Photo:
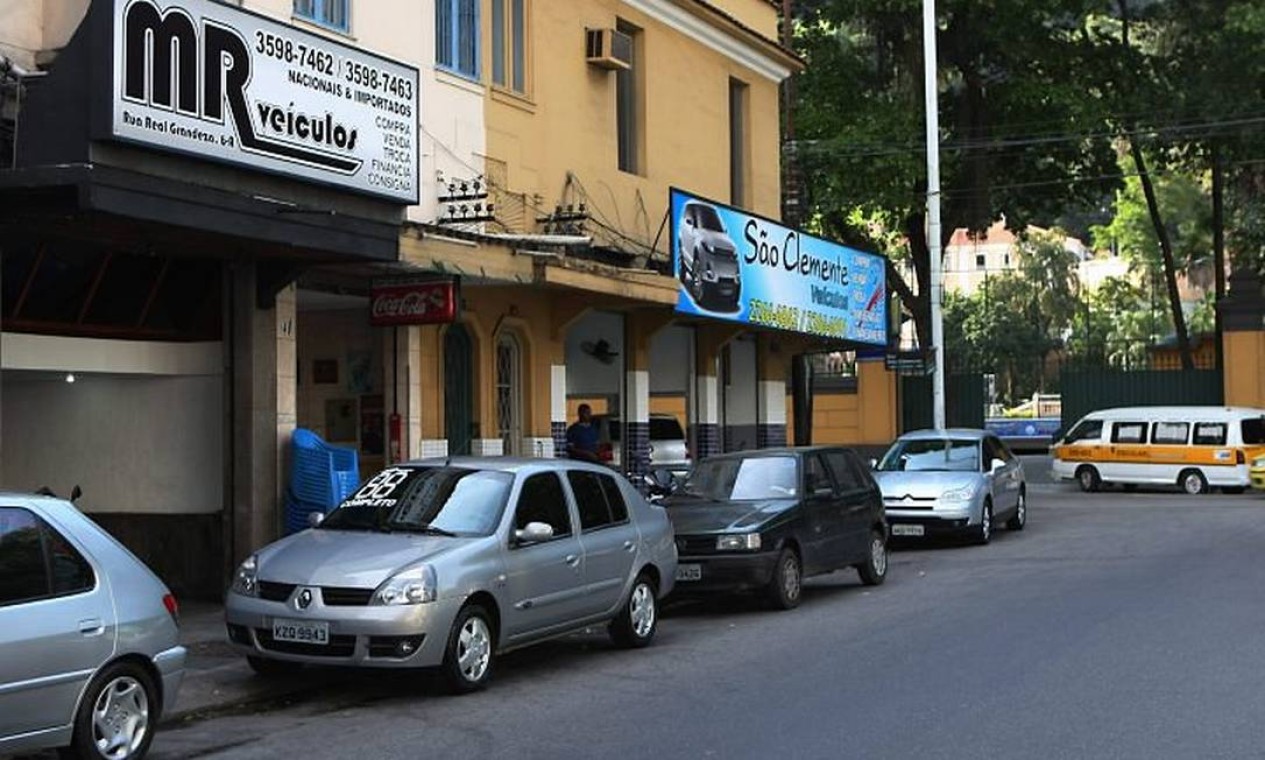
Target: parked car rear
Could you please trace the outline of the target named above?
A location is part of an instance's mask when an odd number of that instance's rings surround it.
[[[684,430],[675,415],[652,413],[649,417],[650,466],[654,469],[666,469],[682,477],[690,468],[691,458]],[[602,460],[614,466],[622,465],[622,425],[619,416],[594,414],[593,421],[598,429],[599,442],[598,453]]]
[[[66,500],[0,492],[0,755],[49,748],[64,748],[69,757],[132,760],[146,755],[162,713],[174,705],[184,672],[186,651],[178,642],[176,598],[142,562]]]

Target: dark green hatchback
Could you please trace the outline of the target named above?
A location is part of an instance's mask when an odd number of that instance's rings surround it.
[[[800,603],[803,578],[854,566],[866,585],[882,584],[887,572],[887,528],[881,494],[866,466],[854,450],[837,447],[799,447],[738,452],[710,457],[697,463],[685,481],[663,502],[673,523],[679,560],[676,572],[676,595],[742,592],[761,592],[778,609],[791,609]]]

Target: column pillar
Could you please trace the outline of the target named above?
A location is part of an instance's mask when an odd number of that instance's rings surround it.
[[[630,311],[625,318],[625,350],[627,355],[624,406],[622,417],[622,455],[624,469],[637,484],[650,470],[649,410],[650,390],[650,346],[652,337],[669,324],[674,317],[674,312],[665,309],[651,310]]]
[[[588,298],[571,296],[552,301],[548,349],[550,360],[550,429],[554,450],[554,456],[566,456],[566,432],[570,421],[567,417],[567,399],[566,335],[569,327],[591,310]]]
[[[420,394],[422,326],[404,326],[384,328],[384,419],[385,460],[387,464],[404,461],[420,456],[422,449],[421,403]],[[393,447],[390,436],[392,413],[400,416],[400,438],[398,447]]]
[[[789,356],[785,353],[778,337],[767,333],[757,334],[757,420],[756,443],[758,448],[778,447],[787,446],[787,431],[786,384],[788,372]]]
[[[414,376],[417,389],[416,400],[418,411],[417,427],[418,442],[417,455],[421,458],[443,457],[448,455],[448,442],[445,434],[444,400],[443,336],[445,327],[440,325],[425,325],[417,328],[417,372]]]
[[[290,442],[296,423],[296,343],[295,295],[293,286],[282,289],[268,309],[258,307],[259,275],[254,261],[230,267],[229,290],[231,381],[231,525],[227,527],[232,567],[280,534],[282,497],[289,477]]]
[[[719,370],[719,357],[724,345],[741,333],[741,329],[723,325],[706,325],[695,329],[695,373],[692,406],[694,413],[690,422],[688,435],[695,461],[721,452]]]

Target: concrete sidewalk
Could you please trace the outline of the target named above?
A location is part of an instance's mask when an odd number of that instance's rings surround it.
[[[292,675],[263,678],[252,671],[243,655],[233,650],[228,642],[222,605],[197,601],[180,603],[180,642],[189,649],[185,676],[174,709],[162,718],[163,724],[194,719],[199,716],[247,707],[303,691],[318,681],[328,683],[328,675],[302,671]]]

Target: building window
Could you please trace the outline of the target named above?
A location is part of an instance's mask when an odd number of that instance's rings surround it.
[[[503,451],[505,455],[517,456],[522,454],[522,393],[521,386],[522,362],[520,345],[515,336],[504,331],[498,338],[496,355],[497,369],[496,390],[498,434],[503,443]]]
[[[621,171],[637,174],[642,173],[641,147],[643,110],[639,91],[642,66],[639,58],[641,47],[641,30],[621,20],[617,24],[617,30],[629,36],[632,40],[629,68],[616,71],[616,92],[618,147],[618,167]]]
[[[527,93],[526,56],[527,32],[527,0],[492,0],[492,51],[493,83],[520,93]]]
[[[975,254],[975,268],[981,270],[986,268],[986,254]]]
[[[294,0],[294,15],[311,22],[346,33],[349,29],[349,0]]]
[[[729,79],[729,121],[731,200],[732,205],[741,207],[747,205],[748,129],[748,103],[749,89],[747,84],[735,79]]]
[[[479,75],[479,0],[436,0],[436,64],[465,77],[477,79]]]

